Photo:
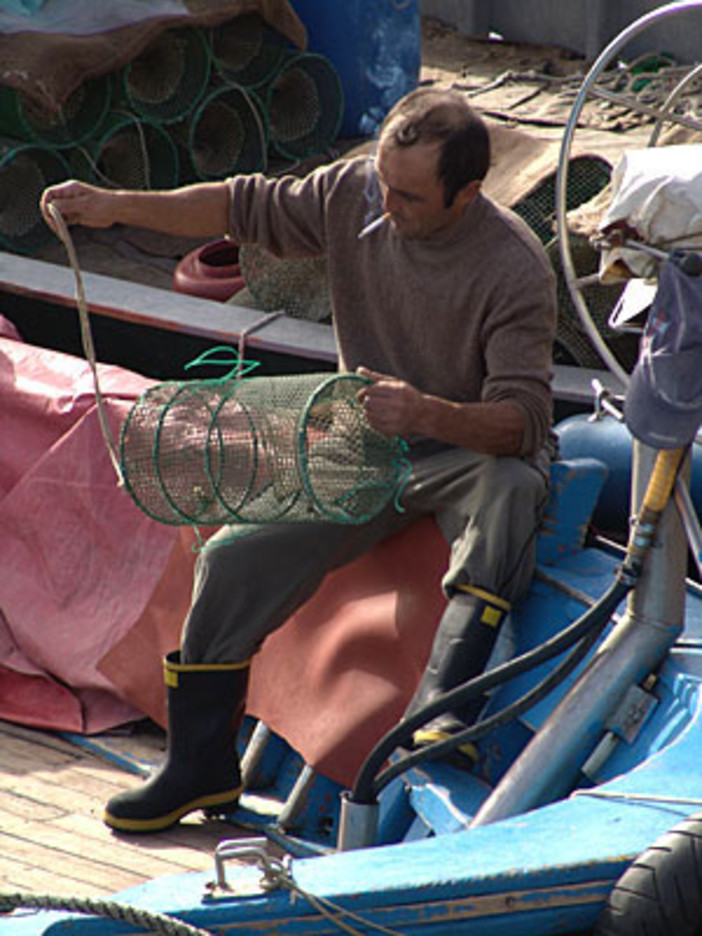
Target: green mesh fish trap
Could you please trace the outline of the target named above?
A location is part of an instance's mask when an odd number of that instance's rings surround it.
[[[545,245],[551,242],[555,236],[556,200],[556,173],[554,172],[541,181],[535,188],[518,203],[512,206],[513,210],[522,217]],[[611,174],[611,168],[605,160],[595,156],[581,156],[570,160],[566,200],[566,207],[569,211],[588,201],[596,195],[608,184]]]
[[[288,316],[319,322],[331,320],[331,297],[328,278],[326,257],[278,258],[259,244],[242,244],[239,248],[239,262],[242,276],[256,307],[272,313],[282,309]]]
[[[111,80],[105,75],[83,83],[68,97],[59,110],[51,110],[47,107],[43,107],[29,96],[7,86],[0,86],[0,133],[23,141],[57,148],[74,146],[81,143],[96,132],[108,113],[111,104],[112,88]]]
[[[112,112],[97,135],[83,146],[74,148],[71,154],[71,165],[73,172],[78,178],[120,188],[136,190],[173,188],[179,182],[179,159],[177,147],[165,129],[155,122],[126,113]]]
[[[229,86],[221,86],[216,88],[203,99],[189,120],[187,143],[187,153],[195,177],[202,180],[219,179],[231,174],[262,171],[265,167],[268,142],[265,118],[245,90]]]
[[[324,153],[338,135],[344,111],[344,97],[340,79],[332,63],[321,54],[301,53],[289,57],[266,88],[263,98],[263,106],[268,118],[270,143],[281,157],[293,159],[299,159]]]
[[[247,89],[257,88],[272,79],[282,63],[288,47],[287,41],[281,34],[267,26],[260,14],[252,13],[238,16],[211,29],[209,36],[209,40],[213,64],[218,74],[226,81]]]
[[[306,374],[302,375],[166,382],[148,389],[135,403],[124,424],[120,441],[121,469],[125,487],[138,507],[155,520],[174,525],[208,525],[326,520],[343,523],[361,523],[371,519],[395,499],[407,472],[403,442],[374,431],[367,421],[356,396],[367,381],[356,375]]]
[[[198,27],[183,27],[165,31],[124,67],[121,73],[122,87],[129,109],[140,115],[162,123],[167,123],[180,120],[192,111],[204,93],[209,80],[211,59],[208,45],[204,34]]]
[[[0,247],[18,253],[30,253],[51,241],[54,236],[42,217],[39,205],[43,190],[48,186],[64,180],[70,175],[68,164],[59,152],[45,147],[0,138]]]

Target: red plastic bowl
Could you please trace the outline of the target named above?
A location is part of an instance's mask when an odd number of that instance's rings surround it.
[[[206,244],[190,252],[178,264],[173,276],[173,289],[179,292],[219,301],[226,301],[245,286],[238,261],[239,249],[235,242],[224,238]]]

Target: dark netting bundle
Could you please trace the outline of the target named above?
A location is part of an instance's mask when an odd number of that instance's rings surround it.
[[[356,395],[367,382],[357,375],[306,374],[238,379],[175,381],[158,384],[144,393],[135,403],[123,427],[120,443],[121,470],[125,487],[137,505],[148,515],[162,523],[204,525],[328,520],[345,523],[361,523],[371,519],[397,497],[407,471],[403,441],[376,432],[369,425]]]
[[[281,310],[292,317],[321,322],[331,319],[331,299],[327,273],[326,256],[317,257],[286,259],[278,258],[259,244],[242,244],[239,249],[239,262],[242,275],[256,307],[271,312]]]

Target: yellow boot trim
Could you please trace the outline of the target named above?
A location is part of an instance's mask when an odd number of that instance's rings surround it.
[[[460,591],[474,596],[487,604],[481,615],[481,622],[489,626],[495,627],[499,625],[504,617],[511,609],[511,603],[485,590],[469,585],[458,585]]]
[[[222,807],[231,810],[236,806],[243,791],[243,784],[226,792],[199,797],[190,801],[167,814],[149,819],[134,819],[122,818],[114,816],[106,810],[103,815],[104,823],[117,831],[139,833],[145,833],[162,831],[174,825],[182,818],[191,812],[200,809],[213,809],[217,807]]]
[[[166,659],[164,661],[164,681],[166,685],[171,688],[178,688],[179,680],[179,675],[182,673],[231,672],[247,669],[250,665],[250,659],[242,663],[220,664],[187,664],[175,663]]]
[[[436,728],[426,728],[415,731],[413,735],[413,742],[418,747],[425,747],[431,744],[449,740],[452,736],[450,733]],[[455,749],[477,764],[479,755],[476,746],[471,742],[467,742],[459,746]]]

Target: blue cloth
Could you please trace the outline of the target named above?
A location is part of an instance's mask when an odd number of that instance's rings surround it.
[[[692,442],[702,422],[702,276],[687,275],[673,260],[666,260],[661,267],[658,286],[644,332],[640,356],[632,374],[625,398],[624,414],[626,423],[633,435],[645,444],[657,449],[675,449],[684,447]]]

